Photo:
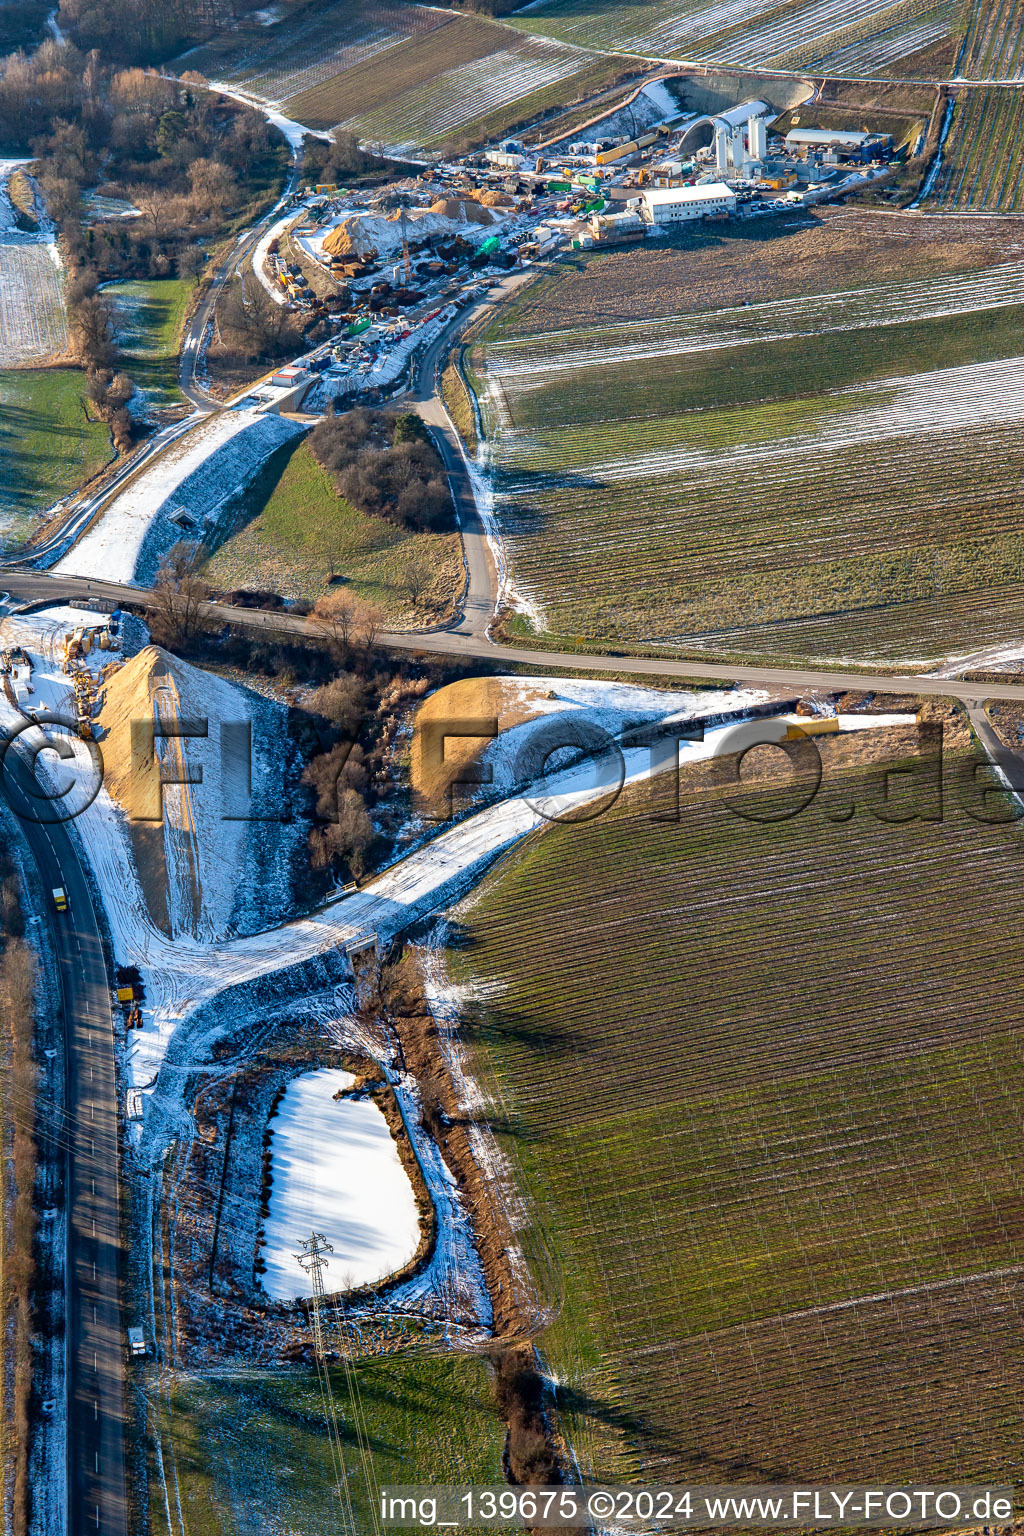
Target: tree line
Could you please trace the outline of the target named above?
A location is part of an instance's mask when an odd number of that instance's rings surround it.
[[[88,372],[87,394],[121,451],[131,445],[133,421],[129,406],[135,386],[118,363],[117,315],[101,286],[112,279],[176,276],[198,281],[207,260],[201,242],[216,239],[229,223],[282,184],[288,157],[285,141],[257,112],[213,96],[196,76],[175,81],[138,67],[112,68],[95,48],[86,53],[71,43],[48,39],[30,54],[19,52],[0,60],[0,147],[30,152],[49,216],[57,226],[68,275],[66,295],[74,360]],[[130,206],[129,216],[97,220],[89,210],[91,190]]]
[[[29,1409],[32,1387],[33,1294],[36,1220],[34,1202],[37,1166],[37,1150],[34,1121],[38,1073],[34,1053],[36,989],[36,959],[24,939],[24,924],[17,868],[8,848],[0,848],[0,1134],[3,1142],[5,1177],[10,1179],[0,1213],[0,1261],[5,1345],[4,1378],[5,1417],[13,1433],[7,1443],[13,1448],[3,1463],[6,1507],[11,1510],[14,1536],[24,1536],[29,1524],[31,1492],[29,1472]]]

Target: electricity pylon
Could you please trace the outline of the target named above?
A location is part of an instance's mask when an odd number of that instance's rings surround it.
[[[309,1239],[302,1240],[303,1253],[295,1255],[299,1264],[311,1276],[314,1349],[335,1468],[352,1532],[356,1529],[342,1447],[338,1417],[326,1356],[321,1306],[327,1306],[322,1272],[330,1263],[326,1255],[334,1251],[322,1233],[313,1230]],[[368,1511],[375,1536],[379,1533],[377,1514],[378,1490],[373,1470],[371,1450],[365,1424],[357,1378],[345,1349],[342,1358],[350,1397],[352,1422],[368,1495]]]
[[[325,1358],[320,1307],[326,1301],[322,1273],[329,1263],[325,1255],[334,1251],[332,1246],[322,1234],[313,1230],[309,1239],[302,1239],[303,1253],[295,1256],[301,1267],[311,1276],[313,1288],[312,1306],[313,1314],[314,1352],[322,1362]]]
[[[303,1253],[294,1255],[301,1267],[310,1275],[312,1283],[312,1314],[315,1358],[338,1495],[342,1508],[343,1516],[347,1516],[346,1529],[355,1536],[356,1527],[336,1408],[324,1344],[321,1311],[321,1304],[325,1302],[325,1291],[322,1271],[330,1264],[326,1255],[335,1251],[323,1234],[313,1230],[309,1239],[302,1239]]]

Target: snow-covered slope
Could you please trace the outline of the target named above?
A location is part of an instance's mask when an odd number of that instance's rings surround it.
[[[248,408],[212,414],[171,445],[153,464],[143,469],[110,503],[100,519],[54,568],[61,572],[128,583],[151,581],[162,556],[175,542],[206,536],[237,501],[275,449],[305,431],[304,424]]]

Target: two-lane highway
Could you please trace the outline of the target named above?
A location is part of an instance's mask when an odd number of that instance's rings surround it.
[[[600,676],[650,676],[696,682],[731,683],[799,691],[803,695],[818,692],[840,693],[848,690],[927,697],[948,697],[967,701],[994,699],[1024,700],[1024,684],[1011,673],[1006,681],[980,681],[926,674],[766,665],[755,662],[706,662],[693,659],[536,649],[491,642],[487,638],[454,630],[383,632],[378,639],[380,646],[415,654],[433,654],[453,658],[560,670],[567,669]],[[152,598],[147,589],[93,579],[11,568],[3,578],[14,600],[59,602],[87,598],[145,606]],[[270,637],[320,642],[323,636],[315,621],[291,613],[242,608],[219,602],[202,604],[202,612],[214,626],[228,624]]]
[[[120,1208],[116,1092],[110,986],[91,892],[67,826],[37,821],[41,803],[27,767],[9,751],[0,783],[8,803],[20,819],[46,892],[62,886],[68,898],[68,911],[49,913],[60,978],[60,996],[47,1001],[62,1014],[66,1064],[65,1141],[66,1260],[65,1283],[66,1316],[67,1536],[127,1536],[124,1464],[124,1337],[121,1324],[120,1263]]]

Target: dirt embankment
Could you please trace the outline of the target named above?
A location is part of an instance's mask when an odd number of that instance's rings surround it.
[[[282,254],[286,260],[298,266],[316,298],[324,300],[342,293],[344,285],[342,281],[332,276],[324,266],[309,256],[299,243],[289,237],[283,243]]]
[[[531,681],[497,677],[463,678],[431,694],[417,709],[411,747],[410,771],[413,790],[424,813],[432,817],[451,814],[448,803],[452,788],[469,766],[477,763],[491,738],[540,715],[548,689]]]
[[[128,813],[127,826],[138,876],[152,921],[166,934],[172,933],[167,901],[167,871],[161,815],[160,765],[156,754],[144,740],[139,726],[154,720],[154,689],[171,678],[171,668],[183,665],[155,646],[146,647],[106,681],[98,722],[101,728],[105,786],[111,797]]]
[[[412,952],[406,951],[399,960],[383,968],[380,1002],[387,1021],[399,1041],[406,1069],[415,1077],[421,1097],[424,1126],[438,1144],[455,1178],[469,1213],[494,1315],[495,1344],[490,1352],[497,1404],[508,1428],[506,1462],[513,1482],[521,1484],[553,1484],[562,1481],[563,1450],[548,1410],[545,1384],[538,1370],[532,1340],[542,1322],[536,1300],[512,1257],[519,1247],[502,1192],[480,1162],[474,1147],[474,1119],[461,1104],[435,1021],[424,996],[420,973]]]

